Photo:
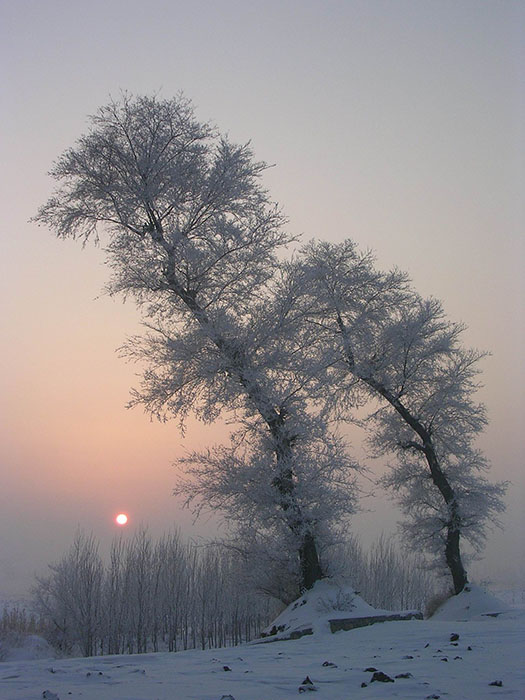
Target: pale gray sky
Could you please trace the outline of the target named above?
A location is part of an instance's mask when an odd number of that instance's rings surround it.
[[[42,568],[66,549],[78,524],[107,540],[113,533],[112,515],[120,508],[129,510],[134,522],[149,522],[157,532],[179,522],[186,533],[207,533],[206,522],[195,529],[170,494],[174,476],[171,462],[185,449],[219,439],[223,429],[192,425],[183,443],[174,424],[154,425],[141,412],[124,410],[135,370],[117,359],[114,351],[137,326],[134,309],[97,296],[106,278],[100,252],[62,241],[26,222],[49,194],[52,183],[46,175],[52,161],[84,131],[86,116],[122,89],[138,93],[160,92],[168,98],[182,89],[195,103],[199,118],[210,119],[239,142],[251,140],[258,158],[277,164],[266,176],[266,184],[288,214],[292,232],[337,241],[347,237],[376,250],[382,266],[407,268],[421,293],[441,298],[451,317],[469,324],[468,343],[494,353],[485,363],[483,398],[492,422],[481,442],[493,463],[492,479],[512,479],[505,533],[490,538],[485,561],[475,567],[480,576],[512,582],[524,577],[524,320],[524,44],[525,4],[508,1],[245,1],[0,0],[2,140],[0,146],[2,213],[0,277],[2,342],[0,446],[0,596],[26,590],[34,570]],[[368,539],[396,522],[397,514],[380,500],[365,504],[375,511],[355,518],[355,529]]]

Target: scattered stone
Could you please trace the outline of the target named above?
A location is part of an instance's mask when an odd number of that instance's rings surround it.
[[[462,660],[462,657],[460,656],[456,656],[455,655],[454,660]]]
[[[472,651],[472,647],[470,646],[468,646],[467,649],[468,651]]]
[[[223,695],[220,700],[235,700],[235,699],[231,694],[229,695]]]
[[[406,655],[401,658],[405,660],[411,659],[415,658],[411,655]]]
[[[413,677],[411,673],[407,672],[408,673],[401,673],[396,675],[395,678],[396,679],[408,679]]]
[[[42,694],[42,698],[45,700],[59,700],[59,696],[56,694],[48,690],[44,690]]]
[[[328,661],[324,661],[322,665],[324,667],[332,667],[337,668],[337,665],[334,663]]]
[[[441,661],[448,662],[448,658],[447,657],[443,657],[442,656]]]
[[[424,647],[425,648],[427,648],[431,645],[428,643],[426,643]]]
[[[386,674],[380,671],[378,671],[374,673],[370,682],[374,682],[377,681],[386,683],[387,682],[395,682],[394,679],[393,679]]]
[[[302,683],[299,687],[299,693],[302,693],[310,691],[317,691],[318,689],[313,683],[309,677],[310,676],[306,676]]]
[[[363,682],[361,684],[361,688],[363,688],[367,687],[367,683]]]
[[[225,665],[223,667],[223,671],[227,672],[231,672],[232,669],[229,666]]]
[[[490,683],[489,682],[489,686],[491,686],[502,687],[503,685],[502,681],[500,680],[496,680]]]
[[[372,672],[372,673],[377,671],[378,670],[374,667],[372,666],[365,669],[365,672]]]
[[[459,634],[455,633],[454,633],[450,635],[450,642],[456,642],[458,641],[460,637]]]
[[[428,696],[427,695],[427,700],[439,700],[440,696],[441,695],[433,694]]]

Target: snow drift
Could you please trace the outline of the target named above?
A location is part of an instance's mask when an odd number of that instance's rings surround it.
[[[312,589],[307,591],[298,599],[289,605],[263,632],[264,641],[283,639],[292,639],[311,634],[319,635],[334,632],[337,625],[332,624],[336,621],[353,621],[348,628],[363,626],[388,620],[411,619],[418,617],[422,617],[420,612],[416,610],[396,612],[374,608],[364,601],[353,588],[347,585],[338,585],[336,582],[324,579],[316,582]]]

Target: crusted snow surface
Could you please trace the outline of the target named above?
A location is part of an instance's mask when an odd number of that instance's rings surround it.
[[[525,667],[522,662],[525,650],[525,622],[523,618],[487,618],[462,622],[437,620],[390,622],[333,634],[306,636],[294,641],[279,641],[267,644],[201,651],[53,660],[15,661],[0,664],[0,699],[5,700],[36,700],[47,690],[50,698],[88,700],[218,700],[225,697],[237,700],[289,700],[300,697],[299,689],[307,677],[318,690],[304,693],[319,700],[422,700],[439,697],[443,700],[492,700],[498,697],[520,700],[525,696]],[[395,682],[372,681],[375,672],[387,675]],[[502,686],[490,685],[501,680]]]
[[[388,612],[373,609],[351,589],[323,581],[285,610],[274,622],[292,629],[310,626],[314,633],[294,640],[200,651],[97,657],[82,659],[29,660],[20,658],[0,664],[0,700],[32,700],[36,698],[94,700],[287,700],[314,692],[319,700],[343,700],[347,698],[372,700],[417,699],[491,700],[498,697],[520,700],[525,696],[525,611],[511,609],[477,586],[448,601],[432,619],[389,622],[330,634],[327,620],[338,616],[370,617]]]
[[[468,584],[460,594],[453,596],[443,603],[434,614],[432,620],[464,621],[502,615],[509,616],[515,616],[520,613],[514,610],[507,604],[479,586],[474,584]]]

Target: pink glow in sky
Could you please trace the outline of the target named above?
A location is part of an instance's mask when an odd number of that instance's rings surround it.
[[[199,118],[213,120],[239,142],[251,140],[257,157],[277,165],[267,173],[266,184],[289,216],[291,232],[338,241],[348,237],[376,250],[382,266],[408,269],[421,293],[441,298],[451,318],[468,323],[467,342],[493,354],[485,363],[483,399],[492,421],[480,444],[494,464],[491,478],[512,480],[504,531],[490,537],[485,561],[475,566],[480,576],[506,582],[525,577],[524,454],[524,201],[524,4],[516,2],[374,0],[261,2],[177,3],[130,0],[75,2],[22,0],[0,4],[2,91],[0,300],[1,357],[0,372],[0,597],[26,592],[34,574],[64,553],[78,525],[107,542],[114,534],[114,509],[125,502],[135,524],[148,523],[156,533],[176,525],[189,535],[210,534],[217,526],[205,521],[196,524],[171,494],[176,474],[171,464],[186,452],[221,440],[227,432],[222,424],[206,426],[190,420],[184,440],[174,424],[153,423],[142,411],[125,409],[137,369],[119,359],[115,350],[139,328],[135,308],[100,295],[107,277],[102,251],[55,239],[51,233],[27,222],[49,195],[53,184],[46,174],[53,160],[85,130],[85,117],[121,89],[170,96],[182,89],[195,102]],[[397,512],[378,497],[363,504],[374,511],[355,517],[353,527],[366,540],[395,525]]]

